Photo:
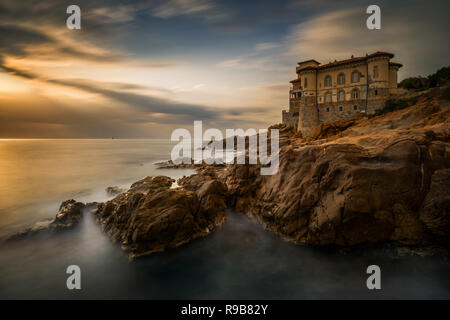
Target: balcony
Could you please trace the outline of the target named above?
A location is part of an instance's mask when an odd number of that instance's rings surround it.
[[[290,99],[300,99],[302,96],[302,91],[296,90],[297,91],[291,90],[290,91]]]

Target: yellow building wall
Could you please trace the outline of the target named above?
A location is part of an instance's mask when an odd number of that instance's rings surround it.
[[[357,63],[359,64],[345,66],[336,68],[323,70],[319,71],[318,76],[318,103],[320,104],[325,103],[325,94],[330,91],[332,95],[332,102],[338,102],[338,92],[342,90],[345,92],[345,101],[351,100],[351,94],[353,89],[356,88],[361,91],[361,87],[366,86],[366,68],[365,64]],[[351,82],[351,77],[353,72],[357,71],[360,75],[358,82]],[[345,79],[343,84],[338,84],[338,77],[341,73],[344,74]],[[331,76],[331,86],[325,86],[325,79],[327,76]]]

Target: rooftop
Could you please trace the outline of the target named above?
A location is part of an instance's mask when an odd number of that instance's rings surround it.
[[[299,65],[304,64],[307,62],[316,62],[318,66],[309,65],[303,68],[301,67],[297,67],[297,72],[301,70],[306,70],[310,69],[315,70],[315,69],[320,70],[337,66],[353,63],[357,62],[364,61],[367,59],[379,56],[388,56],[391,60],[394,56],[394,54],[386,52],[377,51],[377,52],[360,57],[355,57],[353,56],[349,59],[342,60],[338,61],[336,60],[332,62],[322,65],[318,62],[317,61],[312,59],[304,61],[298,63]],[[395,65],[401,66],[401,64],[397,64]]]

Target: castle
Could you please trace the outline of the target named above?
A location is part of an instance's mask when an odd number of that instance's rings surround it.
[[[322,65],[315,60],[300,61],[296,67],[297,79],[291,81],[292,85],[289,100],[289,111],[282,111],[282,122],[302,132],[303,136],[307,136],[316,125],[355,116],[362,113],[367,114],[373,114],[377,110],[383,108],[386,100],[392,95],[398,93],[397,84],[397,72],[402,65],[390,61],[395,55],[384,52],[376,52],[362,57],[355,57]]]

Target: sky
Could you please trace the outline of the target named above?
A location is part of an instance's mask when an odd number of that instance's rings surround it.
[[[379,51],[395,53],[394,60],[404,65],[399,72],[399,80],[410,76],[427,75],[450,63],[450,45],[448,39],[450,20],[450,2],[446,0],[412,1],[394,0],[390,1],[268,0],[152,0],[148,1],[52,0],[0,0],[0,138],[169,138],[175,128],[191,128],[195,120],[202,120],[204,127],[257,129],[281,122],[281,111],[288,106],[289,81],[296,78],[295,69],[297,61],[315,59],[323,63]],[[376,3],[381,9],[381,30],[368,30],[366,26],[366,7]],[[76,3],[81,9],[81,30],[69,30],[66,26],[66,7]]]

